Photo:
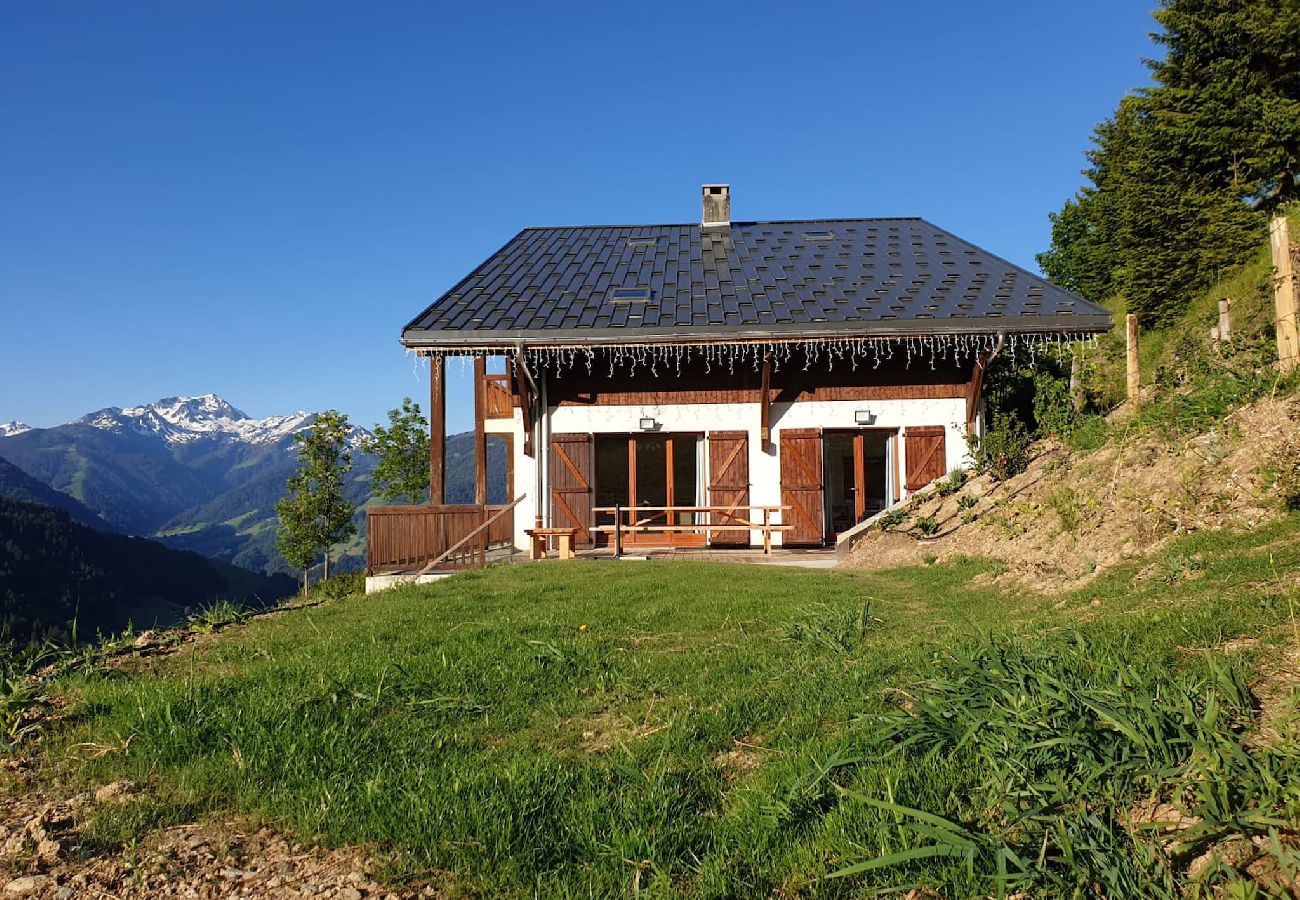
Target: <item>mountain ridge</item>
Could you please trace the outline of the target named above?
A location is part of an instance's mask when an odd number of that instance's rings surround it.
[[[0,434],[0,454],[37,482],[84,507],[102,522],[95,527],[151,538],[173,548],[194,551],[214,560],[257,571],[291,572],[275,548],[275,505],[298,462],[293,437],[313,426],[318,413],[300,412],[255,419],[215,393],[196,396],[174,396],[135,406],[100,408],[61,425]],[[364,506],[372,500],[370,479],[376,460],[366,449],[371,433],[353,425],[347,440],[353,455],[353,469],[346,487],[347,498],[358,508],[359,537],[337,550],[339,571],[363,565]],[[447,502],[470,502],[473,495],[472,432],[447,437]],[[506,461],[497,445],[489,445],[489,483],[495,503],[505,496]]]
[[[75,630],[81,637],[118,632],[129,625],[143,628],[176,623],[203,606],[224,599],[255,607],[267,607],[296,591],[296,580],[282,575],[259,574],[162,545],[156,541],[101,531],[75,523],[63,510],[0,496],[0,545],[5,547],[4,565],[0,566],[0,632],[6,639],[67,641]]]
[[[87,414],[64,425],[85,425],[111,431],[128,429],[140,434],[158,436],[170,443],[192,443],[206,439],[231,439],[250,444],[274,443],[309,428],[318,414],[304,411],[255,419],[214,393],[194,397],[177,395],[134,407],[106,407]],[[360,449],[371,436],[366,429],[354,425],[348,434],[348,444],[353,450]]]

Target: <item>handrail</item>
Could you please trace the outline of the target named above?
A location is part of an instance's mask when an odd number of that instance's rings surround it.
[[[500,509],[493,515],[429,563],[417,574],[424,575],[470,540],[488,528],[498,519],[511,510],[525,499],[527,495],[523,494],[507,505]]]

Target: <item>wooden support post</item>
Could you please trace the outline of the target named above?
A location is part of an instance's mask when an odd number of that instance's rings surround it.
[[[1075,349],[1072,353],[1069,381],[1069,391],[1072,407],[1076,413],[1082,413],[1086,400],[1082,384],[1082,358],[1079,350]]]
[[[520,398],[520,403],[524,436],[524,442],[523,451],[525,456],[534,457],[533,438],[533,397],[532,386],[525,369],[525,364],[520,353],[511,356],[510,368],[514,379],[516,392]]]
[[[987,366],[992,356],[987,351],[981,351],[977,356],[970,380],[967,385],[966,410],[966,426],[968,434],[973,435],[975,431],[975,425],[978,415],[983,382]]]
[[[764,355],[762,367],[760,405],[760,437],[764,450],[771,439],[770,410],[771,403],[770,394],[771,372],[771,353],[769,352]]]
[[[1127,397],[1130,403],[1136,405],[1140,403],[1140,370],[1138,324],[1137,316],[1129,313],[1126,318],[1127,372]]]
[[[474,362],[475,453],[475,504],[481,506],[487,505],[487,454],[485,425],[486,403],[486,359],[482,356],[476,356]]]
[[[445,400],[446,358],[441,355],[433,355],[430,359],[430,407],[429,412],[430,434],[429,460],[430,474],[430,505],[441,505],[445,504]]]
[[[1272,220],[1270,228],[1270,245],[1274,270],[1275,325],[1278,350],[1279,367],[1282,374],[1289,374],[1300,362],[1300,324],[1297,320],[1297,280],[1289,236],[1287,216],[1279,214]]]
[[[1218,300],[1218,309],[1219,313],[1218,326],[1218,341],[1227,341],[1231,339],[1231,314],[1230,316],[1231,303],[1230,299],[1225,298]]]

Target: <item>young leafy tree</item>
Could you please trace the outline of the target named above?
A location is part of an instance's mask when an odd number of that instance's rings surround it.
[[[373,490],[378,497],[390,501],[405,501],[416,505],[424,499],[429,487],[429,438],[428,421],[421,413],[420,406],[409,397],[405,397],[400,408],[388,411],[389,424],[388,428],[378,425],[374,426],[374,439],[368,448],[378,456],[377,465],[372,477]]]
[[[352,519],[354,510],[344,494],[344,485],[353,462],[347,442],[350,426],[345,415],[332,410],[320,414],[309,431],[301,432],[294,437],[299,456],[299,469],[288,479],[286,495],[275,505],[279,517],[278,548],[290,550],[285,560],[305,568],[320,550],[324,551],[324,576],[328,578],[329,552],[333,545],[356,533]]]
[[[279,521],[276,537],[276,549],[289,565],[302,571],[302,585],[304,596],[309,590],[309,570],[317,549],[310,536],[312,515],[309,495],[291,484],[289,494],[276,504]]]

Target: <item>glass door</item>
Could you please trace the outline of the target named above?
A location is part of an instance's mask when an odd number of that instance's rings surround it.
[[[596,507],[601,508],[621,507],[623,526],[635,524],[644,530],[627,532],[623,537],[625,544],[665,544],[692,543],[696,537],[692,531],[677,532],[672,527],[696,522],[696,513],[689,511],[669,511],[666,507],[693,507],[699,505],[699,455],[701,436],[693,434],[624,434],[596,436]],[[606,511],[597,514],[598,525],[614,525],[615,513]]]

